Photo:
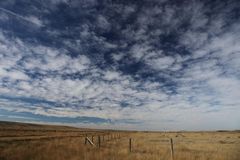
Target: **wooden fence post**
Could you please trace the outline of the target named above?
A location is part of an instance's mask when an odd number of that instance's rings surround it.
[[[170,138],[170,143],[171,147],[170,145],[171,151],[171,159],[174,160],[174,153],[173,144],[173,140],[174,139]]]
[[[131,154],[132,150],[132,139],[130,137],[129,142],[129,151]]]
[[[92,141],[93,143],[94,141],[94,137],[93,135],[91,139]]]
[[[99,149],[101,145],[101,138],[102,137],[98,136],[98,145]]]
[[[95,144],[87,137],[85,137],[85,144],[86,146],[88,141],[90,143],[88,144],[92,144],[90,145],[95,146]]]

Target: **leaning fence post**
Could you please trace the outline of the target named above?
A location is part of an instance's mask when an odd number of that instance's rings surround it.
[[[129,151],[131,154],[132,150],[132,139],[130,137],[129,142]]]
[[[173,142],[172,138],[170,138],[170,143],[171,147],[170,145],[171,151],[171,159],[174,160],[174,155]]]
[[[85,145],[86,145],[88,141],[90,145],[95,146],[95,144],[87,137],[85,137]]]
[[[102,137],[98,136],[98,145],[99,149],[101,145],[101,138]]]

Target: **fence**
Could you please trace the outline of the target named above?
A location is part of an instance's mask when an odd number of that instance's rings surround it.
[[[94,144],[94,140],[93,136],[94,137],[93,135],[91,140],[90,139],[90,138],[86,136],[85,139],[85,144],[86,146],[88,142],[91,146],[92,146],[96,147],[101,148],[101,143],[105,141],[105,138],[104,138],[106,135],[98,135],[98,141],[96,143],[98,144]],[[107,134],[107,138],[108,136],[107,141],[112,140],[120,139],[123,136],[120,134]],[[174,160],[174,151],[173,140],[171,137],[169,140],[170,150],[171,156],[171,160]],[[130,154],[133,150],[133,139],[131,138],[129,138],[129,152]]]

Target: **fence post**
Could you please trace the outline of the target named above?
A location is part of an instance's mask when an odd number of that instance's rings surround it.
[[[130,137],[129,142],[129,151],[131,154],[132,150],[132,139]]]
[[[93,135],[91,139],[92,141],[93,143],[94,141],[94,137]]]
[[[90,145],[95,146],[95,144],[87,137],[85,137],[85,144],[86,146],[88,141]]]
[[[171,151],[171,159],[174,160],[174,153],[173,144],[173,140],[174,139],[170,138],[170,143],[171,147],[170,145]]]
[[[101,145],[101,138],[102,137],[98,136],[98,145],[99,149]]]

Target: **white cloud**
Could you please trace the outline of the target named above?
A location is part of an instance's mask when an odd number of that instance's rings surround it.
[[[106,71],[104,77],[104,79],[111,81],[115,79],[117,79],[121,76],[120,75],[118,72],[112,71]]]
[[[203,45],[209,41],[207,41],[208,39],[208,34],[203,32],[196,32],[188,31],[181,37],[180,42],[180,43],[184,45],[189,47],[189,49],[197,49],[201,47]]]
[[[165,57],[159,58],[149,59],[147,60],[147,64],[149,65],[154,69],[158,70],[171,68],[172,64],[175,62],[174,58],[166,56]]]
[[[28,17],[25,18],[35,24],[39,27],[40,27],[44,26],[43,22],[37,17],[32,15]]]
[[[150,46],[146,45],[141,45],[137,44],[133,46],[130,51],[131,56],[135,58],[137,60],[141,60],[144,56],[148,54],[148,53],[151,48]]]
[[[227,105],[231,104],[240,105],[240,101],[238,97],[240,96],[240,80],[232,77],[216,77],[214,78],[209,80],[208,82],[209,86],[213,88],[218,96],[220,101],[222,101],[222,104]]]
[[[107,18],[102,15],[99,15],[97,18],[97,23],[99,27],[105,30],[109,30],[111,26],[112,25],[108,22]]]
[[[15,80],[27,80],[28,78],[28,76],[22,72],[21,72],[17,70],[5,71],[7,70],[1,69],[0,70],[0,78],[3,78],[1,79],[5,78],[9,78]]]
[[[113,59],[116,61],[120,61],[124,56],[125,55],[120,53],[118,54],[112,54]]]

